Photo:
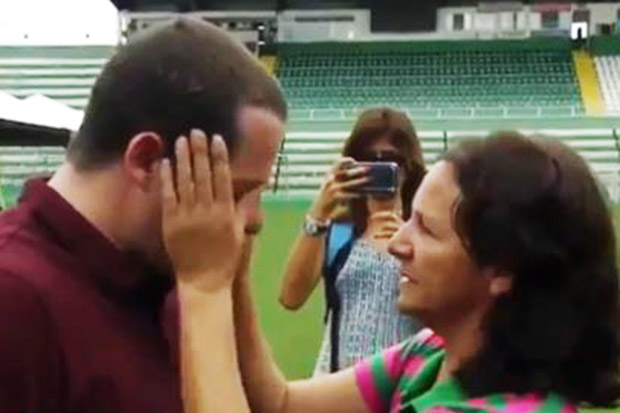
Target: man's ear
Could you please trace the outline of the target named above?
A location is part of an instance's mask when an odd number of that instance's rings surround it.
[[[161,137],[155,132],[141,132],[133,137],[128,144],[123,157],[123,167],[130,178],[138,185],[142,187],[146,186],[151,182],[153,178],[159,176],[158,166],[164,153],[164,143]]]
[[[493,267],[488,267],[483,270],[483,276],[487,277],[489,281],[489,290],[490,294],[494,297],[498,297],[511,291],[512,287],[512,275],[510,272]]]

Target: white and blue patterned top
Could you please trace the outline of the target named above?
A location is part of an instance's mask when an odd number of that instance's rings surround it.
[[[410,317],[399,313],[397,306],[399,275],[399,264],[395,258],[386,253],[377,251],[369,242],[363,239],[356,239],[349,255],[336,280],[336,289],[340,298],[340,319],[338,337],[339,343],[338,366],[342,369],[349,367],[366,358],[384,349],[401,342],[413,335],[420,329],[421,325]],[[331,319],[328,319],[318,360],[314,372],[315,376],[329,373],[331,352],[330,337]]]

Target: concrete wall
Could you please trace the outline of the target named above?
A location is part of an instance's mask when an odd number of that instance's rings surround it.
[[[617,2],[613,3],[604,3],[590,4],[586,7],[590,10],[590,35],[597,34],[597,26],[600,24],[616,24],[618,19],[617,18],[617,14],[620,9],[620,3]]]
[[[328,41],[345,41],[366,39],[370,32],[370,11],[361,9],[345,9],[341,10],[291,10],[280,13],[278,17],[278,42],[305,42]],[[322,19],[349,19],[352,21],[319,21]]]

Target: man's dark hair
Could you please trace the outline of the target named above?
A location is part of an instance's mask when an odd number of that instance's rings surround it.
[[[93,89],[82,126],[69,146],[69,159],[80,169],[94,169],[119,159],[133,135],[146,131],[158,133],[166,143],[166,155],[171,155],[174,140],[194,128],[203,129],[209,136],[215,133],[222,135],[233,155],[239,140],[236,118],[240,108],[246,105],[267,108],[285,122],[287,114],[286,103],[277,82],[243,46],[226,33],[212,25],[195,19],[181,18],[147,31],[119,49],[104,68]]]
[[[455,227],[465,247],[479,267],[493,266],[511,275],[512,289],[497,299],[485,320],[482,349],[456,374],[465,390],[473,397],[497,393],[557,393],[573,401],[598,406],[612,406],[620,395],[619,374],[620,361],[618,276],[614,230],[610,214],[598,184],[583,159],[566,146],[554,140],[543,141],[528,139],[516,132],[503,132],[484,140],[464,143],[443,158],[455,166],[461,198],[455,206]]]

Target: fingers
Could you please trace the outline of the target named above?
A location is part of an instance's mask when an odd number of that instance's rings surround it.
[[[349,191],[350,191],[361,186],[365,184],[369,181],[370,177],[364,176],[362,177],[342,182],[337,183],[338,189],[338,190]]]
[[[386,240],[391,238],[403,225],[403,221],[400,216],[390,211],[382,211],[374,214],[370,217],[371,225],[378,229],[373,234],[373,239],[378,240]]]
[[[334,179],[341,182],[351,180],[351,179],[366,176],[368,170],[364,167],[355,167],[349,169],[341,170],[337,171],[334,175]]]
[[[165,161],[162,165],[161,171],[163,187],[163,197],[168,207],[175,208],[179,206],[192,207],[196,201],[209,204],[215,199],[224,203],[228,202],[233,203],[234,199],[227,149],[223,140],[220,135],[214,135],[210,145],[204,132],[192,129],[189,140],[182,135],[175,143],[176,165],[176,192],[169,161]]]
[[[348,201],[350,200],[362,198],[365,196],[359,193],[354,192],[353,189],[362,185],[366,182],[368,178],[364,177],[354,181],[350,181],[345,183],[340,183],[330,182],[328,188],[330,202]]]
[[[349,168],[354,165],[355,165],[356,161],[353,158],[349,157],[344,157],[337,160],[332,169],[333,172],[336,173],[339,171]]]
[[[348,157],[344,157],[339,159],[334,165],[331,170],[330,176],[332,176],[334,180],[339,181],[346,180],[352,177],[361,176],[366,172],[365,168],[361,167],[356,167],[356,161],[352,158]]]
[[[222,137],[218,135],[214,135],[212,140],[211,147],[212,168],[213,178],[214,198],[223,203],[229,203],[232,205],[234,202],[234,196],[232,186],[232,181],[228,158],[228,152]]]
[[[351,200],[364,198],[364,195],[356,193],[339,191],[334,196],[334,200],[338,202],[350,201]]]
[[[396,233],[400,230],[401,226],[395,223],[389,223],[382,226],[376,231],[373,234],[373,238],[376,239],[388,239],[390,238]]]
[[[383,221],[390,222],[388,221],[396,222],[402,225],[403,221],[402,217],[398,214],[392,211],[381,211],[373,214],[370,217],[371,220],[380,222]]]
[[[192,157],[194,169],[195,192],[196,200],[199,202],[205,202],[209,203],[213,200],[212,177],[209,152],[209,146],[206,135],[201,130],[192,130],[190,140]]]
[[[395,232],[399,230],[401,226],[402,225],[400,225],[396,223],[384,223],[380,228],[379,232],[384,231],[391,231]]]
[[[354,191],[354,189],[361,186],[368,181],[369,177],[363,177],[355,180],[344,182],[336,182],[332,180],[328,180],[324,185],[322,191],[321,199],[324,204],[333,207],[340,203],[346,203],[352,200],[364,198],[364,195]],[[331,214],[325,214],[328,216]]]
[[[373,235],[373,239],[378,240],[388,240],[392,238],[397,231],[391,231],[385,230],[387,231],[380,231]]]
[[[172,173],[172,170],[169,159],[165,159],[162,163],[160,169],[161,173],[162,187],[162,197],[164,213],[168,213],[172,212],[176,210],[178,201],[176,191],[175,191]]]
[[[192,206],[194,202],[194,189],[192,173],[192,168],[190,158],[190,151],[188,141],[186,137],[182,136],[176,142],[175,148],[176,154],[176,159],[177,183],[176,187],[178,192],[179,201],[181,206]]]
[[[323,184],[321,192],[321,199],[324,204],[328,205],[332,205],[339,202],[345,202],[354,199],[362,198],[361,194],[356,194],[354,189],[363,185],[371,179],[367,175],[367,169],[361,166],[355,167],[356,161],[352,158],[341,158],[335,164],[327,179]]]

